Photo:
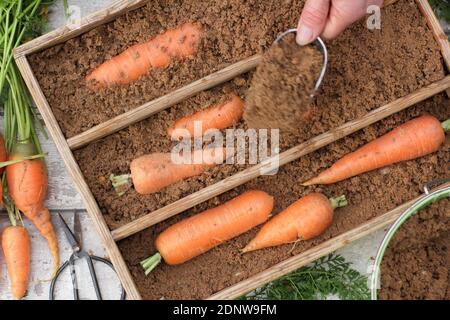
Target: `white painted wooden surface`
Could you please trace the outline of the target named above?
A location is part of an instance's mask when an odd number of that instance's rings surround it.
[[[48,154],[47,161],[49,169],[49,194],[46,206],[54,212],[61,212],[65,218],[69,221],[71,226],[74,210],[79,214],[83,230],[83,247],[90,252],[103,257],[105,253],[98,237],[95,232],[87,214],[84,210],[84,206],[80,197],[76,191],[70,178],[51,140],[41,139],[45,150]],[[49,285],[48,279],[51,273],[52,261],[45,241],[31,224],[27,221],[25,224],[30,232],[32,240],[32,252],[31,277],[27,299],[48,299]],[[385,232],[380,231],[348,246],[338,252],[354,263],[354,267],[362,273],[367,274],[378,246]],[[80,14],[84,16],[108,5],[114,0],[95,0],[91,1],[79,0],[68,0],[74,15]],[[99,278],[105,293],[105,298],[115,299],[118,294],[117,280],[114,274],[105,269],[104,272],[99,272]],[[49,10],[50,30],[66,23],[64,13],[62,0],[58,0]],[[8,281],[3,257],[0,255],[0,300],[11,298],[8,288]],[[72,252],[60,229],[58,219],[54,217],[54,221],[61,249],[61,260],[65,261]],[[61,283],[58,287],[58,298],[71,299],[72,290],[70,278],[66,272]],[[80,281],[81,298],[95,298],[93,292],[87,289],[91,287],[89,277],[83,277]],[[6,214],[0,214],[0,228],[1,230],[8,222]],[[86,275],[86,269],[80,267],[79,272]]]

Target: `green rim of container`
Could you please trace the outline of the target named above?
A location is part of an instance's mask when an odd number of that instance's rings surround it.
[[[390,228],[384,238],[378,250],[373,269],[372,271],[370,287],[372,300],[378,300],[378,289],[380,285],[380,274],[381,264],[383,260],[385,252],[390,242],[397,231],[408,219],[421,210],[434,203],[446,198],[450,198],[450,187],[445,187],[434,191],[427,194],[416,202],[404,212],[401,215],[394,223]]]

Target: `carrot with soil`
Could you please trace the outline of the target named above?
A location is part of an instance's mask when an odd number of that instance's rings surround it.
[[[22,299],[27,291],[30,269],[30,238],[28,232],[25,227],[21,226],[12,225],[3,230],[2,237],[2,245],[10,281],[11,293],[15,299]]]
[[[300,240],[307,241],[322,234],[331,224],[333,220],[333,213],[336,208],[347,206],[347,201],[345,196],[341,196],[337,198],[329,199],[322,194],[318,193],[312,193],[295,202],[288,207],[265,224],[254,238],[242,251],[243,253],[294,242]]]
[[[316,177],[307,181],[302,185],[307,186],[319,184],[332,184],[360,174],[403,161],[415,159],[436,152],[445,141],[445,132],[450,131],[450,119],[441,124],[438,119],[429,115],[424,115],[405,123],[379,138],[367,144],[354,152],[348,154],[334,164],[328,169],[321,173]]]
[[[5,134],[7,147],[9,155],[8,160],[9,164],[5,170],[8,193],[12,201],[11,206],[21,211],[29,219],[30,219],[47,241],[53,258],[55,273],[59,265],[59,250],[56,235],[51,220],[50,214],[44,203],[47,192],[48,184],[47,174],[45,162],[42,158],[44,156],[38,139],[32,112],[24,83],[17,73],[9,71],[7,75],[8,80],[13,84],[9,93],[10,98],[4,106],[5,114]]]
[[[153,68],[162,68],[166,67],[171,63],[173,59],[184,59],[195,54],[202,34],[200,26],[192,23],[187,23],[178,28],[166,31],[166,32],[155,37],[146,43],[134,45],[115,57],[105,62],[91,72],[86,78],[89,87],[94,90],[115,85],[125,85],[137,80]]]
[[[161,233],[155,240],[155,245],[158,252],[154,255],[141,262],[146,274],[150,273],[161,261],[161,257],[168,265],[174,265],[181,264],[189,260],[202,254],[226,241],[238,236],[248,231],[258,225],[268,220],[272,211],[274,203],[273,197],[264,192],[256,190],[252,190],[244,193],[221,205],[186,219],[173,225]]]
[[[47,241],[54,261],[54,272],[59,266],[59,252],[56,234],[53,227],[50,214],[48,210],[44,205],[45,198],[47,193],[48,181],[45,163],[42,159],[34,159],[32,160],[26,160],[7,166],[6,171],[6,178],[8,191],[17,209],[24,213],[27,218],[30,219]],[[37,153],[36,147],[31,142],[17,142],[13,148],[8,160],[20,160]]]
[[[240,121],[243,115],[244,109],[244,102],[239,96],[232,94],[229,100],[223,103],[211,106],[198,112],[187,116],[178,120],[168,130],[169,137],[178,138],[178,136],[184,137],[188,132],[190,137],[198,137],[204,135],[207,130],[212,129],[216,129],[218,130],[225,129],[234,125]],[[195,131],[196,123],[197,121],[200,126],[200,132]],[[180,130],[187,130],[183,132]]]
[[[120,197],[131,187],[131,180],[136,191],[143,195],[154,193],[164,188],[187,178],[199,175],[209,169],[223,162],[224,156],[226,153],[226,149],[220,148],[211,149],[197,150],[192,153],[188,159],[184,157],[174,160],[172,153],[157,153],[145,155],[137,158],[132,161],[130,165],[131,174],[119,175],[110,175],[110,181]]]

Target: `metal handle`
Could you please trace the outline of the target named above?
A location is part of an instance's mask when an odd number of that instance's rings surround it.
[[[315,92],[319,89],[322,83],[326,73],[328,64],[328,51],[324,41],[319,37],[315,40],[316,45],[323,55],[324,56],[323,65],[321,72],[315,86],[313,95],[311,96],[314,96]],[[296,33],[297,29],[292,28],[287,30],[279,35],[273,43],[277,44],[287,35],[291,33]]]

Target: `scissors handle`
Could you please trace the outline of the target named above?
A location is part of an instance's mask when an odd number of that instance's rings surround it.
[[[110,267],[115,272],[113,265],[109,260],[96,256],[91,255],[84,253],[89,256],[88,263],[89,271],[92,267],[93,272],[91,274],[98,299],[102,298],[96,275],[94,266],[92,261],[97,261],[97,262],[105,264]],[[49,300],[55,300],[55,289],[56,283],[62,273],[70,264],[70,258],[59,268],[55,276],[52,280],[50,285],[49,296]],[[73,290],[75,299],[79,299],[78,292],[78,288],[76,284],[76,275],[74,272],[74,277],[72,277]],[[124,286],[120,286],[121,290],[120,296],[120,300],[125,300],[126,296],[126,293],[123,287]],[[76,293],[74,292],[76,288]],[[74,261],[71,262],[74,264]],[[68,271],[72,272],[71,270]],[[72,269],[75,270],[75,268]]]
[[[78,289],[77,278],[75,268],[74,260],[74,255],[71,255],[68,262],[69,264],[69,269],[72,282],[72,284],[74,300],[79,300],[79,293]]]
[[[90,255],[84,252],[82,256],[86,259],[90,274],[95,291],[97,298],[97,300],[103,300],[102,297],[98,282],[98,281],[92,259]]]

